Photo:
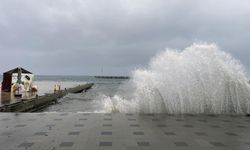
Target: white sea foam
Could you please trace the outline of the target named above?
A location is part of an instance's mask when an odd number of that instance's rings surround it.
[[[160,113],[181,114],[185,113],[200,114],[241,114],[248,113],[250,103],[250,87],[248,83],[248,78],[241,63],[229,54],[221,50],[214,44],[208,44],[204,43],[200,44],[195,44],[182,50],[174,50],[168,49],[156,55],[150,62],[146,69],[139,69],[134,71],[131,80],[126,84],[122,86],[120,91],[114,97],[103,96],[103,104],[107,112],[113,111],[139,113]]]

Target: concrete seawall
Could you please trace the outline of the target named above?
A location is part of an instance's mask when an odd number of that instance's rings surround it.
[[[4,105],[0,107],[0,112],[32,112],[40,110],[48,106],[49,105],[57,102],[57,99],[61,98],[67,94],[70,93],[78,93],[83,91],[87,91],[89,89],[93,86],[93,83],[89,83],[89,84],[80,85],[75,87],[66,89],[64,90],[58,91],[54,93],[48,94],[46,94],[42,96],[37,96],[34,98],[27,99],[23,99],[20,101],[15,103],[9,104]]]

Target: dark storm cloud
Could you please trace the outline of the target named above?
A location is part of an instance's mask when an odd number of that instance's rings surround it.
[[[35,0],[2,0],[0,3],[0,50],[1,54],[0,63],[0,72],[2,72],[16,66],[23,66],[33,71],[37,74],[83,74],[90,75],[99,74],[102,67],[105,74],[127,74],[134,69],[146,65],[150,58],[160,51],[167,47],[174,48],[183,48],[196,41],[201,41],[214,42],[237,58],[241,60],[245,66],[249,69],[250,63],[248,56],[250,56],[249,46],[250,33],[249,29],[250,23],[250,2],[247,0],[235,1],[237,0],[209,0],[205,1],[191,0],[97,0],[45,0],[41,1]]]

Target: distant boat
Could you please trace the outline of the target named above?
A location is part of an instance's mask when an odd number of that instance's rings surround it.
[[[95,78],[99,78],[108,79],[130,79],[130,77],[126,76],[95,76]]]

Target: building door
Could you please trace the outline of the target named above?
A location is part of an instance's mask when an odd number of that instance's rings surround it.
[[[12,84],[11,86],[12,80],[12,74],[4,74],[3,78],[2,87],[2,91],[7,92],[11,92],[11,88]]]

